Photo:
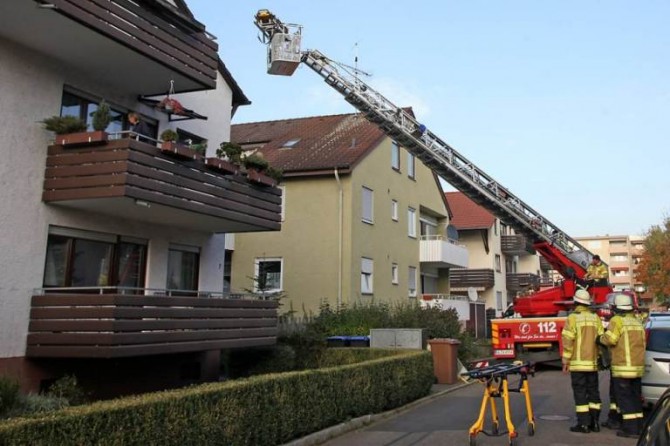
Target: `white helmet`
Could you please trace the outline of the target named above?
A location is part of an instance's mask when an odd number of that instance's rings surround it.
[[[614,298],[614,305],[617,310],[629,311],[633,310],[633,301],[631,296],[624,294],[617,294]]]
[[[590,305],[591,303],[591,297],[589,293],[585,290],[583,289],[578,289],[575,293],[574,297],[574,301],[578,303],[586,305]]]

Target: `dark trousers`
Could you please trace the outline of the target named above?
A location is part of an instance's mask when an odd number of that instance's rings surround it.
[[[621,413],[623,421],[623,430],[629,433],[638,434],[643,414],[641,395],[641,378],[616,378],[612,377],[612,382],[614,385],[615,396],[619,410]]]
[[[578,424],[585,425],[590,425],[592,416],[599,416],[601,405],[598,382],[598,372],[571,372],[571,380],[576,410]]]

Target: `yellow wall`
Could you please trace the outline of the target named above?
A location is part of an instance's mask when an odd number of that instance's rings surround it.
[[[420,293],[419,234],[419,216],[422,209],[428,209],[446,225],[447,212],[441,197],[442,193],[430,170],[416,159],[416,181],[407,177],[407,153],[401,149],[401,172],[391,169],[391,140],[385,139],[380,145],[369,153],[354,169],[352,174],[340,178],[342,189],[342,303],[350,305],[357,301],[408,300],[408,266],[417,267],[417,293]],[[339,250],[340,230],[338,184],[334,174],[321,178],[289,178],[284,180],[285,196],[285,219],[280,232],[236,234],[235,251],[233,255],[231,288],[235,291],[253,288],[254,259],[260,257],[283,257],[283,288],[287,297],[282,300],[282,311],[295,310],[300,317],[304,311],[318,313],[319,303],[325,300],[334,307],[338,302]],[[374,259],[373,295],[361,296],[360,273],[362,256]],[[362,186],[373,189],[374,224],[362,223]],[[408,236],[407,209],[409,205],[416,210],[416,239]],[[391,284],[391,265],[394,261],[399,266],[398,285]],[[391,198],[398,201],[398,222],[391,220]]]

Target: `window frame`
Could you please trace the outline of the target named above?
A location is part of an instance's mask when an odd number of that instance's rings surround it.
[[[414,266],[408,266],[408,297],[416,297],[418,293],[417,288],[417,273],[418,269]]]
[[[407,174],[409,179],[415,180],[416,178],[416,168],[415,157],[411,152],[407,151]]]
[[[399,284],[399,265],[395,262],[391,264],[391,282],[394,286]]]
[[[255,293],[270,294],[274,294],[283,292],[283,284],[284,262],[283,257],[258,257],[254,259],[254,272],[253,289]],[[262,290],[259,288],[260,276],[261,273],[260,268],[261,263],[279,263],[279,276],[278,287],[274,288],[270,288]]]
[[[408,231],[408,236],[412,238],[416,238],[417,236],[416,223],[416,209],[412,208],[413,207],[408,207],[407,211],[408,225],[407,227]]]
[[[391,217],[392,221],[398,222],[399,221],[399,217],[398,213],[399,209],[399,204],[397,200],[393,199],[391,201]]]
[[[400,155],[401,157],[400,150],[400,145],[396,141],[392,141],[391,150],[391,167],[395,172],[400,172],[401,166]]]
[[[374,292],[374,259],[367,257],[361,257],[361,284],[360,291],[362,295],[372,295]]]
[[[362,186],[361,195],[361,218],[362,222],[369,224],[374,224],[374,190],[366,186]],[[366,205],[368,201],[369,201],[369,209],[366,209]],[[369,191],[369,200],[366,199],[366,195]]]

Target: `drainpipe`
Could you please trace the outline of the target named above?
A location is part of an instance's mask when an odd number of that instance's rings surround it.
[[[337,182],[339,195],[338,210],[338,224],[339,228],[338,243],[338,280],[337,303],[338,309],[342,306],[342,275],[343,273],[342,268],[343,246],[343,190],[337,167],[334,170],[334,175]]]

